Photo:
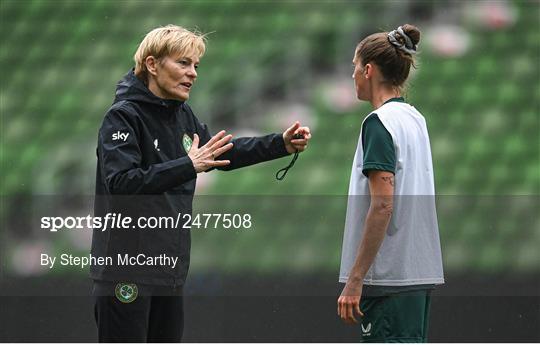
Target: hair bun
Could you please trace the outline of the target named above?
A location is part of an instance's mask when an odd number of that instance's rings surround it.
[[[401,26],[401,27],[404,32],[412,41],[412,42],[415,46],[419,44],[420,38],[420,31],[416,26],[409,24],[405,24]]]
[[[416,49],[420,39],[420,31],[414,25],[406,24],[388,33],[388,39],[392,45],[406,53],[413,55],[417,53]]]

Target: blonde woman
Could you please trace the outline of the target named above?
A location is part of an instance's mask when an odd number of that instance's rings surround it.
[[[118,84],[114,102],[105,115],[98,137],[95,215],[104,219],[114,213],[140,220],[141,216],[183,218],[178,227],[151,229],[143,227],[146,222],[129,224],[103,231],[100,227],[94,229],[91,255],[102,260],[91,266],[90,276],[94,280],[95,314],[100,342],[180,342],[183,331],[183,309],[182,288],[185,282],[190,262],[190,231],[184,227],[186,216],[191,214],[193,196],[198,174],[213,169],[230,170],[282,157],[304,150],[310,137],[310,130],[296,122],[283,133],[258,137],[234,139],[223,130],[212,136],[207,126],[201,123],[186,102],[198,76],[197,68],[206,49],[204,35],[172,25],[151,30],[143,40],[134,56],[135,68],[128,72]],[[113,261],[103,263],[108,257]]]

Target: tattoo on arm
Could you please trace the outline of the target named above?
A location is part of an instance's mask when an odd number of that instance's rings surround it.
[[[384,176],[380,178],[384,179],[382,180],[388,183],[393,187],[394,185],[394,176]]]

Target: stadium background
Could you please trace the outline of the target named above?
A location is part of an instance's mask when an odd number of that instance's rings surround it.
[[[422,29],[418,70],[412,76],[406,99],[425,114],[431,137],[447,285],[435,293],[431,341],[539,341],[540,220],[538,216],[540,188],[540,1],[311,1],[246,2],[234,1],[5,1],[0,2],[1,228],[0,236],[1,282],[0,341],[95,341],[91,302],[85,295],[89,287],[85,272],[78,270],[44,270],[32,256],[42,252],[60,253],[68,248],[82,255],[89,250],[89,231],[48,234],[33,223],[31,210],[44,202],[67,212],[85,214],[94,187],[96,132],[114,93],[115,83],[132,67],[132,55],[145,33],[157,26],[172,23],[212,33],[189,101],[197,116],[215,131],[224,128],[239,136],[282,131],[296,118],[312,128],[313,141],[283,182],[276,182],[273,173],[288,163],[288,158],[229,173],[214,172],[200,177],[198,191],[200,203],[222,202],[237,211],[249,206],[270,217],[258,231],[249,235],[219,232],[193,234],[193,260],[186,292],[186,341],[352,341],[357,336],[352,328],[343,326],[334,315],[345,203],[351,163],[363,117],[371,110],[368,105],[355,101],[350,60],[357,41],[368,34],[409,22]],[[49,293],[62,287],[77,292]]]

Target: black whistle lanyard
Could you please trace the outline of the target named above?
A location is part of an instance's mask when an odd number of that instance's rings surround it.
[[[296,152],[294,154],[293,158],[287,167],[280,169],[276,174],[276,179],[280,181],[284,179],[289,169],[293,167],[299,155],[299,153],[297,149]]]

